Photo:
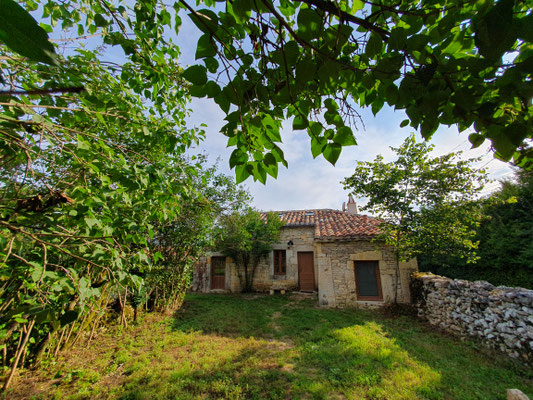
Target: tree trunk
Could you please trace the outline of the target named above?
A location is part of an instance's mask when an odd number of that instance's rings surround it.
[[[28,325],[24,338],[24,339],[19,347],[15,356],[15,359],[13,363],[11,371],[3,387],[3,393],[7,390],[10,384],[18,366],[19,361],[22,354],[26,349],[26,345],[27,343],[35,322],[34,318]]]

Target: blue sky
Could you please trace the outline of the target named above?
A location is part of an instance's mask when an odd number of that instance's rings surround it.
[[[414,129],[408,127],[400,128],[401,121],[406,118],[404,113],[386,106],[374,117],[369,109],[360,110],[365,127],[355,132],[358,145],[345,148],[334,167],[321,156],[314,160],[311,154],[309,136],[303,131],[292,131],[290,122],[286,122],[282,132],[283,144],[281,145],[289,165],[288,170],[281,166],[277,180],[268,177],[266,185],[248,179],[244,184],[254,197],[253,206],[261,210],[277,210],[323,208],[341,209],[343,201],[347,201],[348,191],[344,191],[341,181],[352,174],[357,161],[370,161],[380,154],[388,161],[395,159],[389,146],[399,146]],[[218,132],[224,124],[224,114],[211,99],[194,99],[191,105],[192,111],[189,122],[195,125],[206,124],[206,139],[196,151],[208,153],[210,162],[215,162],[219,158],[220,171],[233,174],[228,165],[229,157],[233,149],[226,148],[227,138]],[[493,158],[488,141],[478,149],[471,150],[467,131],[459,134],[456,127],[444,128],[438,130],[431,141],[436,147],[434,153],[440,155],[455,151],[463,150],[465,158],[484,157],[479,165],[487,169],[492,179],[499,179],[512,176],[512,171],[509,165]],[[182,18],[183,23],[177,41],[182,53],[180,60],[184,66],[195,63],[194,56],[199,32],[184,14]],[[500,187],[496,181],[486,187],[484,195]],[[359,199],[358,204],[364,204],[365,199]],[[421,135],[417,132],[417,139],[421,140]]]

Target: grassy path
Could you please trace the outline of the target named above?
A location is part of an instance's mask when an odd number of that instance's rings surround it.
[[[125,333],[111,332],[102,335],[88,348],[79,347],[63,355],[61,359],[37,372],[26,372],[15,384],[8,398],[80,399],[337,399],[504,399],[506,388],[518,388],[533,397],[533,372],[499,355],[481,351],[474,343],[461,341],[434,331],[418,321],[406,316],[391,318],[376,312],[353,310],[330,310],[315,308],[314,301],[286,296],[243,296],[190,294],[180,311],[173,317],[146,315],[142,322]]]

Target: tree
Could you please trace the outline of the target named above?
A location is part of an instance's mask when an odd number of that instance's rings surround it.
[[[474,280],[486,280],[497,285],[517,286],[533,288],[532,268],[533,246],[531,239],[533,232],[533,216],[531,212],[533,208],[533,174],[529,171],[518,170],[514,180],[505,180],[501,182],[501,188],[489,197],[482,200],[480,206],[482,210],[483,218],[480,225],[476,230],[476,239],[479,243],[478,254],[479,258],[473,265],[465,265],[464,261],[445,255],[428,260],[423,260],[424,264],[434,272],[456,278]]]
[[[235,185],[234,178],[218,173],[216,165],[209,168],[195,168],[188,175],[192,181],[191,186],[195,188],[187,198],[182,198],[179,214],[173,219],[157,225],[154,229],[154,236],[150,242],[151,253],[158,254],[157,259],[161,258],[144,277],[144,289],[140,300],[150,304],[151,308],[160,311],[174,311],[180,306],[184,298],[185,290],[189,288],[193,265],[204,252],[213,245],[213,230],[216,224],[222,216],[241,210],[250,200],[250,195],[243,189]],[[205,166],[206,158],[200,157],[201,165]]]
[[[140,91],[144,75],[156,89],[146,88],[152,101],[159,105],[172,98],[172,91],[166,92],[178,74],[168,73],[167,64],[180,53],[165,37],[172,26],[178,32],[182,19],[174,10],[184,10],[202,33],[194,55],[202,63],[188,67],[181,76],[191,83],[189,90],[193,96],[212,98],[226,114],[227,123],[221,132],[228,137],[228,146],[235,147],[230,160],[239,182],[250,176],[264,182],[268,176],[277,177],[279,163],[288,166],[279,145],[281,120],[292,118],[294,130],[308,130],[313,156],[322,155],[334,165],[344,146],[357,144],[352,131],[360,118],[356,107],[370,107],[375,115],[386,104],[408,114],[402,125],[419,129],[424,138],[429,139],[440,125],[455,125],[462,131],[473,129],[469,139],[475,148],[490,139],[496,156],[526,168],[533,168],[532,125],[533,16],[529,0],[468,1],[464,0],[428,1],[311,0],[274,2],[270,0],[237,0],[223,4],[210,0],[203,2],[207,8],[181,0],[173,8],[152,0],[135,1],[131,9],[121,4],[63,1],[59,3],[47,2],[42,15],[52,21],[47,30],[59,22],[67,29],[77,27],[79,34],[101,34],[104,43],[120,47],[139,68],[130,79],[131,86]],[[38,61],[50,61],[52,46],[44,33],[33,35],[36,28],[22,15],[15,13],[1,25],[19,28],[0,30],[0,39],[15,50]],[[40,41],[19,39],[26,36],[39,37]],[[37,8],[36,2],[28,2],[27,7]],[[13,0],[3,0],[12,7]]]
[[[483,211],[486,217],[479,228],[477,238],[480,242],[479,251],[480,258],[477,263],[485,278],[497,284],[501,284],[533,288],[532,270],[533,266],[533,244],[531,240],[533,233],[533,216],[531,212],[533,208],[533,173],[529,171],[517,171],[515,181],[504,181],[500,190],[493,194],[487,201]]]
[[[122,324],[126,325],[124,310],[130,295],[144,284],[142,278],[158,261],[150,251],[150,243],[156,228],[183,216],[187,200],[196,196],[190,173],[195,172],[201,178],[200,165],[182,154],[202,137],[202,132],[185,126],[187,95],[181,82],[174,79],[182,71],[175,62],[176,49],[159,40],[163,25],[148,23],[156,17],[150,4],[139,4],[132,19],[123,6],[113,10],[119,15],[113,23],[136,31],[136,36],[130,37],[128,31],[114,32],[99,12],[105,4],[70,2],[41,4],[41,11],[53,21],[39,29],[35,21],[13,27],[17,14],[8,22],[13,1],[2,1],[0,39],[9,44],[13,36],[23,48],[39,43],[38,36],[58,23],[69,33],[75,28],[82,35],[102,35],[108,43],[120,42],[127,51],[121,65],[105,60],[102,53],[78,46],[60,56],[49,51],[37,56],[38,63],[31,62],[36,52],[14,52],[0,45],[0,200],[0,349],[5,364],[12,368],[3,389],[8,387],[18,366],[34,362],[43,354],[53,355],[80,339],[88,331],[93,333],[100,323],[109,303],[120,302]],[[27,2],[26,7],[39,7],[37,2]]]
[[[486,181],[486,175],[472,166],[475,159],[461,160],[459,152],[432,158],[429,154],[434,147],[426,143],[416,143],[414,135],[410,135],[399,148],[390,148],[398,155],[395,161],[386,163],[380,155],[372,162],[358,162],[354,174],[343,181],[345,188],[351,190],[355,197],[368,197],[368,203],[360,209],[370,211],[384,221],[380,226],[381,232],[377,239],[392,247],[397,259],[395,283],[397,288],[400,261],[406,261],[420,254],[429,253],[435,255],[452,253],[472,261],[475,257],[476,242],[474,242],[475,228],[479,223],[479,209],[474,201]]]
[[[278,241],[280,229],[284,224],[276,213],[268,213],[263,215],[251,209],[247,209],[242,212],[235,212],[231,214],[223,216],[220,220],[219,225],[215,231],[215,249],[232,258],[236,266],[237,273],[244,292],[250,292],[252,288],[255,272],[260,260],[267,255],[272,249],[272,245]]]
[[[533,68],[533,17],[530,0],[467,1],[463,0],[427,1],[309,0],[276,2],[269,0],[237,0],[221,5],[212,0],[204,2],[209,8],[195,7],[185,0],[179,1],[203,35],[197,43],[196,58],[203,63],[189,67],[182,75],[192,83],[191,92],[194,96],[212,98],[226,113],[227,122],[222,131],[228,138],[228,145],[236,146],[230,161],[239,181],[250,175],[264,182],[267,174],[276,177],[278,162],[287,165],[278,146],[280,120],[293,118],[293,130],[306,130],[310,137],[312,156],[322,155],[334,165],[343,146],[356,144],[352,130],[359,117],[356,106],[370,107],[375,115],[385,104],[408,114],[402,125],[419,129],[424,138],[429,139],[440,125],[457,125],[460,131],[474,129],[469,138],[474,148],[489,139],[498,158],[513,161],[522,167],[533,168],[533,103],[533,86],[531,75]]]

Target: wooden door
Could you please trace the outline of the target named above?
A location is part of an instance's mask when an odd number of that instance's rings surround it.
[[[225,272],[226,266],[225,257],[213,256],[211,259],[211,289],[225,289]]]
[[[298,252],[298,269],[299,283],[299,287],[301,291],[315,291],[314,265],[314,257],[313,252]]]

